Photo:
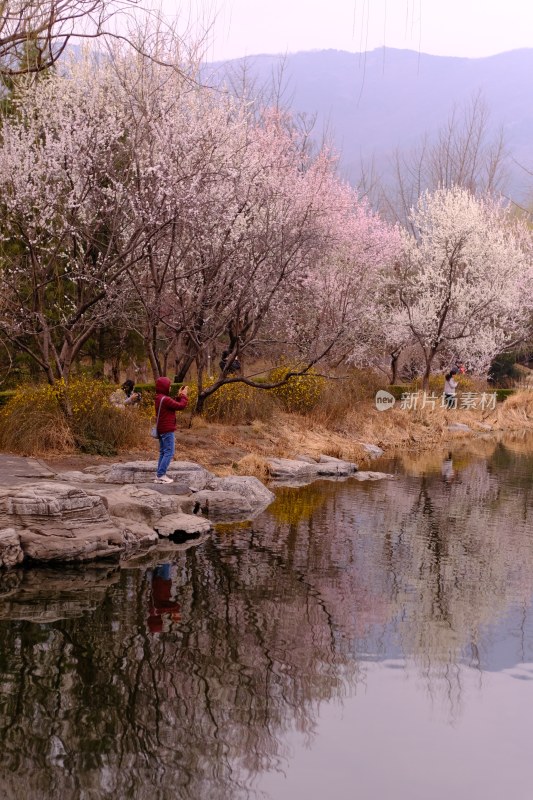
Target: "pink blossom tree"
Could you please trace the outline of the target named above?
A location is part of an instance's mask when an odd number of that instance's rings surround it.
[[[182,83],[178,75],[162,77],[156,66],[143,62],[136,73],[129,67],[122,77],[133,111],[135,180],[131,195],[136,214],[144,226],[172,220],[154,236],[128,272],[135,297],[135,323],[145,340],[154,375],[167,370],[170,351],[175,350],[177,379],[182,380],[193,362],[201,379],[209,364],[209,355],[223,340],[229,352],[227,364],[251,351],[276,349],[297,357],[305,371],[335,349],[349,354],[363,340],[355,335],[363,315],[376,265],[389,257],[391,231],[335,176],[335,161],[325,150],[313,158],[308,152],[306,132],[300,132],[280,112],[258,110],[224,95]],[[230,377],[226,368],[215,382],[200,391],[201,401],[228,380],[243,380],[257,385],[249,376]]]
[[[36,83],[29,80],[17,98],[16,112],[4,120],[0,150],[0,245],[1,333],[11,344],[31,356],[51,381],[68,377],[86,342],[106,325],[121,326],[140,332],[155,377],[167,371],[170,356],[175,353],[176,373],[181,379],[194,362],[199,379],[199,404],[226,382],[238,380],[267,389],[249,375],[231,376],[227,367],[210,386],[203,385],[209,354],[223,345],[229,350],[227,365],[250,352],[283,352],[298,364],[298,375],[324,359],[360,359],[369,348],[378,322],[375,312],[375,286],[379,268],[390,261],[398,246],[398,233],[375,216],[335,174],[335,161],[325,149],[312,157],[306,136],[278,111],[263,111],[187,80],[180,70],[167,70],[155,60],[115,55],[100,65],[82,61],[65,74],[53,74]]]
[[[307,151],[305,138],[278,113],[265,113],[259,121],[240,106],[218,101],[205,115],[206,98],[189,93],[181,98],[183,122],[158,126],[165,141],[158,147],[157,163],[165,162],[165,177],[157,181],[157,194],[166,185],[171,202],[180,205],[179,223],[151,248],[150,259],[160,265],[158,270],[139,268],[133,278],[140,298],[152,298],[152,321],[175,333],[177,345],[177,375],[180,380],[194,360],[199,378],[199,405],[224,383],[239,381],[264,389],[272,386],[246,375],[230,376],[228,366],[249,351],[273,349],[298,359],[297,373],[305,372],[327,356],[353,357],[369,343],[372,278],[398,245],[398,235],[358,201],[354,192],[336,178],[334,160],[324,151],[313,159]],[[210,386],[201,385],[209,350],[223,338],[227,343],[227,366]],[[173,130],[187,141],[169,143]]]
[[[313,264],[306,281],[306,292],[300,315],[308,327],[307,339],[314,341],[315,350],[330,342],[329,360],[365,365],[374,362],[376,354],[382,352],[383,334],[379,289],[379,280],[382,270],[393,265],[400,252],[401,241],[398,228],[384,222],[379,215],[371,211],[366,201],[361,201],[355,190],[331,174],[321,188],[321,200],[325,217],[324,222],[327,232],[323,256]],[[309,309],[315,309],[315,314],[309,314]],[[334,344],[332,338],[334,332],[336,337]]]

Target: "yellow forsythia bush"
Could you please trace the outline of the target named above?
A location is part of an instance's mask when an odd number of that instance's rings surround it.
[[[311,369],[303,375],[292,376],[288,381],[272,391],[286,411],[304,414],[312,410],[319,402],[326,383],[326,379],[317,374],[315,370]],[[298,365],[282,365],[271,370],[269,374],[269,382],[275,382],[282,380],[289,372],[301,369]]]
[[[83,376],[72,378],[67,385],[62,379],[53,385],[35,384],[19,386],[9,401],[0,411],[0,448],[25,454],[58,453],[80,451],[113,456],[118,449],[137,446],[144,441],[148,427],[148,415],[139,408],[115,408],[109,399],[114,387],[106,382]],[[69,405],[72,413],[70,419],[64,412],[65,405]]]
[[[56,453],[72,452],[76,449],[74,434],[59,406],[57,393],[51,385],[29,385],[18,386],[13,396],[0,412],[0,448],[27,455],[51,452]]]
[[[248,423],[254,420],[266,421],[272,417],[277,407],[277,403],[268,390],[257,389],[242,383],[237,382],[223,385],[207,399],[204,405],[202,416],[209,421],[232,423],[230,424]],[[193,409],[196,405],[198,394],[197,386],[191,385],[189,393],[189,407]],[[215,382],[215,378],[208,378],[203,384],[206,389]]]

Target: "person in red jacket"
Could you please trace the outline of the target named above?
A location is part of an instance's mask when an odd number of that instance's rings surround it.
[[[184,409],[188,403],[188,387],[184,386],[179,391],[177,401],[169,396],[171,381],[166,377],[159,377],[156,382],[155,411],[158,419],[157,424],[157,429],[160,451],[157,469],[157,473],[154,483],[172,483],[173,479],[167,476],[166,473],[174,455],[175,445],[176,411]]]

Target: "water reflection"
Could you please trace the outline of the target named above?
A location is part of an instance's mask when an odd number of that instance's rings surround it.
[[[90,613],[97,609],[105,599],[108,589],[120,580],[120,572],[117,566],[104,563],[82,567],[64,566],[45,567],[38,569],[18,569],[0,574],[0,620],[30,620],[35,623],[46,623]]]
[[[181,618],[180,605],[176,600],[173,588],[173,564],[166,562],[161,564],[157,564],[153,570],[149,570],[147,574],[150,586],[149,609],[147,621],[147,628],[152,633],[159,633],[163,632],[166,617],[170,622],[179,622]]]
[[[483,452],[459,450],[434,456],[424,464],[405,455],[398,480],[371,484],[323,482],[301,489],[279,490],[275,504],[251,527],[224,528],[194,548],[157,553],[120,570],[115,567],[16,571],[0,578],[0,793],[7,798],[200,798],[256,797],[259,774],[284,770],[291,761],[291,737],[295,732],[311,743],[323,712],[334,701],[361,704],[370,664],[417,675],[417,689],[439,703],[442,717],[457,722],[475,691],[483,692],[483,681],[465,680],[465,674],[506,673],[520,686],[531,686],[533,655],[533,551],[530,491],[533,456],[502,444],[482,443]]]
[[[443,460],[441,468],[441,475],[443,479],[446,483],[451,483],[456,476],[456,472],[454,468],[453,459],[453,455],[450,451]]]

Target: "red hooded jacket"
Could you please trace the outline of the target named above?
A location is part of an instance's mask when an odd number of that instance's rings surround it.
[[[188,397],[182,396],[177,401],[169,396],[171,381],[166,377],[159,377],[156,382],[155,410],[156,416],[162,403],[157,426],[158,433],[161,434],[175,431],[176,427],[176,411],[184,409],[188,403]]]

